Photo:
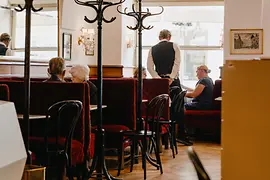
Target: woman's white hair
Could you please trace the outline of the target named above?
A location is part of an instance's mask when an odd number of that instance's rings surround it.
[[[75,65],[70,69],[69,73],[70,72],[72,76],[77,78],[83,81],[85,81],[89,79],[89,75],[90,71],[89,67],[86,65]]]

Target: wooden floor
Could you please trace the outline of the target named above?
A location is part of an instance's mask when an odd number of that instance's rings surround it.
[[[147,169],[147,180],[198,180],[195,170],[186,152],[187,147],[178,145],[179,152],[175,159],[173,159],[171,154],[171,150],[166,150],[161,154],[164,173],[161,176],[159,171],[155,168],[148,164]],[[220,163],[221,163],[220,159],[221,147],[220,145],[211,143],[200,143],[198,142],[193,145],[194,150],[196,151],[200,158],[211,179],[212,180],[220,180],[221,178],[220,171],[221,167]],[[132,180],[143,179],[143,171],[141,167],[141,163],[136,165],[135,165],[132,173],[129,172],[129,167],[121,171],[121,177],[125,180]],[[116,174],[116,170],[110,170],[111,174],[115,176]]]

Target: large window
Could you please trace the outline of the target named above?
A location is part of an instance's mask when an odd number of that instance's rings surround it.
[[[58,29],[57,10],[55,9],[43,9],[45,10],[32,14],[31,27],[31,56],[37,57],[42,59],[43,58],[49,58],[57,56],[58,33]],[[13,19],[13,32],[12,36],[13,42],[12,48],[14,51],[14,55],[24,57],[25,37],[25,12],[14,12]]]
[[[212,71],[210,75],[214,80],[219,78],[219,66],[222,66],[223,60],[223,51],[222,47],[223,37],[224,6],[176,6],[170,7],[164,7],[164,12],[160,15],[146,19],[145,26],[151,25],[155,26],[152,30],[143,32],[143,65],[146,66],[148,52],[150,47],[159,42],[158,37],[160,30],[165,29],[171,30],[172,38],[171,40],[179,45],[181,50],[181,63],[180,78],[186,85],[194,86],[197,81],[196,74],[196,67],[202,64],[206,64]],[[157,12],[161,9],[158,7],[147,7],[153,12]]]

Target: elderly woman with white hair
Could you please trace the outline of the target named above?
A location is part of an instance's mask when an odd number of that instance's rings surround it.
[[[90,104],[97,104],[97,87],[90,81],[89,80],[89,74],[90,70],[88,66],[86,65],[74,65],[69,72],[72,76],[72,82],[77,83],[87,82],[89,84],[90,90]]]

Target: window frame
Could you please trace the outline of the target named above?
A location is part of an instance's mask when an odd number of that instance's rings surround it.
[[[151,0],[144,2],[143,8],[148,8],[152,6],[161,6],[159,5],[166,6],[223,6],[224,8],[224,1],[212,0],[214,1],[208,2],[157,2],[151,2]],[[180,50],[187,51],[193,51],[191,50],[198,51],[208,51],[219,50],[223,50],[223,44],[219,45],[213,46],[208,46],[190,45],[179,45]],[[183,77],[184,73],[183,71],[184,65],[181,65],[180,70],[180,76],[181,82],[186,82],[193,83],[196,81],[192,80],[184,80]],[[142,48],[142,50],[149,50],[152,46],[143,45]],[[135,61],[134,65],[138,66],[138,61]],[[136,50],[138,50],[138,43],[136,43]],[[136,59],[138,59],[138,56],[136,52]]]
[[[25,50],[25,48],[17,48],[15,47],[16,31],[16,13],[20,13],[21,12],[12,11],[11,16],[11,38],[12,36],[11,50],[14,52],[24,52]],[[30,47],[30,51],[56,51],[58,55],[59,54],[58,49],[59,51],[58,45],[56,46],[54,47],[49,47],[43,46],[45,47]],[[42,4],[37,6],[39,7],[43,7],[43,10],[41,11],[57,11],[58,17],[59,15],[57,4],[48,5],[44,5],[44,7]],[[57,37],[59,42],[59,19],[57,22],[58,26],[57,33],[58,33]],[[16,7],[16,5],[13,5],[11,6]],[[57,43],[58,44],[58,41]]]

